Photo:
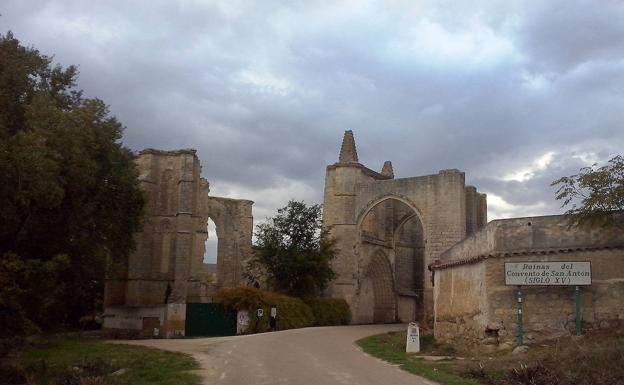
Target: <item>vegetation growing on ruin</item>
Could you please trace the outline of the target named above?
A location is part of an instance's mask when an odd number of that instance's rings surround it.
[[[560,178],[551,184],[558,187],[555,199],[563,201],[562,207],[570,207],[566,212],[572,225],[589,226],[605,226],[610,227],[614,226],[624,229],[624,217],[620,215],[613,215],[613,211],[624,211],[624,157],[617,156],[608,161],[606,165],[600,167],[596,164],[580,169],[578,174]]]
[[[62,68],[33,48],[23,46],[10,32],[0,36],[0,208],[0,339],[21,335],[40,329],[50,330],[68,326],[77,327],[82,316],[93,315],[102,300],[106,261],[122,260],[133,248],[133,233],[140,228],[144,198],[140,189],[133,154],[120,143],[123,127],[109,112],[102,100],[86,98],[75,87],[78,71],[76,66]]]
[[[218,293],[217,300],[225,305],[238,310],[248,310],[250,318],[248,333],[254,333],[270,331],[269,317],[271,305],[275,305],[278,309],[277,326],[279,330],[316,326],[342,325],[348,323],[351,317],[348,304],[342,299],[309,299],[303,300],[281,294],[268,292],[249,287],[240,287],[229,289],[224,289]],[[256,314],[257,309],[264,309],[264,316],[259,318]]]
[[[217,300],[227,306],[239,310],[248,310],[250,318],[249,333],[253,333],[270,331],[269,320],[270,309],[273,304],[278,308],[277,326],[279,330],[305,327],[312,326],[314,322],[314,318],[311,310],[301,299],[287,296],[282,294],[268,292],[249,287],[237,287],[239,288],[225,289],[219,292]],[[264,309],[264,317],[256,317],[256,309]]]
[[[317,326],[346,325],[351,321],[351,315],[349,306],[344,299],[328,298],[313,298],[311,299],[305,299],[305,302],[311,309],[315,319],[314,325]]]
[[[70,339],[59,337],[39,338],[28,344],[20,354],[18,359],[4,361],[0,367],[0,382],[4,384],[59,385],[97,384],[102,385],[141,385],[145,384],[168,385],[192,385],[201,383],[199,375],[192,371],[199,368],[195,360],[187,354],[163,351],[144,347],[112,344],[93,339]]]
[[[330,264],[336,253],[334,240],[330,238],[328,230],[322,228],[322,208],[319,204],[308,206],[303,202],[291,200],[285,207],[279,209],[276,216],[257,226],[255,235],[257,239],[254,249],[254,255],[246,275],[249,281],[254,284],[265,282],[272,290],[296,297],[311,297],[321,294],[328,284],[335,276]]]

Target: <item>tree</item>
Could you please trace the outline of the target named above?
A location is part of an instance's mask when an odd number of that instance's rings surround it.
[[[624,210],[624,158],[618,155],[613,158],[605,165],[599,168],[596,163],[590,167],[581,168],[578,174],[560,178],[552,183],[553,186],[559,186],[556,195],[556,200],[563,200],[562,207],[571,206],[566,212],[571,225],[582,226],[600,226],[624,228],[624,221],[621,213],[616,214],[616,212]]]
[[[0,282],[11,282],[0,287],[0,313],[10,310],[23,315],[42,329],[65,324],[76,324],[81,316],[93,311],[102,298],[106,261],[121,261],[133,249],[133,234],[140,229],[144,203],[132,152],[120,144],[123,128],[101,100],[84,98],[81,91],[74,89],[78,72],[75,66],[64,68],[52,65],[52,60],[30,47],[25,47],[10,32],[0,36],[0,208]],[[16,295],[5,292],[5,288],[11,288]],[[21,309],[13,309],[18,303]]]
[[[329,236],[327,229],[322,229],[322,210],[320,204],[308,206],[303,202],[290,200],[285,208],[279,208],[276,216],[257,226],[256,235],[257,241],[254,247],[254,256],[251,263],[251,271],[257,272],[248,274],[248,278],[253,282],[258,282],[261,275],[257,271],[264,270],[266,281],[274,290],[290,295],[302,297],[307,297],[320,294],[335,276],[330,264],[336,253],[335,243]]]

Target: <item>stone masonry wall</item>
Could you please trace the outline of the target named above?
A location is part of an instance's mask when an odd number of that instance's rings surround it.
[[[460,351],[466,351],[472,346],[480,343],[485,336],[485,330],[489,320],[488,314],[489,310],[488,301],[487,283],[484,279],[485,271],[485,264],[465,264],[452,269],[435,271],[434,280],[435,321],[434,325],[435,339],[451,343]]]
[[[364,283],[364,276],[371,258],[378,248],[383,247],[391,263],[395,263],[396,250],[395,244],[371,246],[370,242],[365,244],[362,239],[362,226],[369,213],[376,212],[378,206],[389,200],[400,202],[416,215],[421,224],[424,241],[423,262],[418,264],[423,271],[414,275],[424,279],[424,289],[417,303],[405,305],[421,307],[418,312],[424,320],[433,316],[432,286],[427,265],[440,258],[440,254],[466,237],[468,222],[471,229],[475,230],[487,220],[485,196],[470,189],[470,220],[467,221],[467,199],[464,173],[457,170],[443,170],[435,175],[395,179],[390,162],[386,162],[381,173],[371,170],[359,163],[352,132],[346,131],[338,162],[327,167],[325,183],[323,222],[336,240],[339,253],[333,264],[337,277],[332,283],[329,290],[331,296],[343,298],[350,304],[355,323],[366,321],[358,319],[358,314],[368,313],[357,308],[361,306],[370,307],[370,298],[359,298]],[[400,282],[412,282],[416,279],[405,277],[402,269]],[[405,304],[416,299],[403,298],[400,302]],[[387,215],[374,215],[384,222]],[[408,311],[399,309],[402,319]],[[404,251],[399,251],[401,258]]]
[[[434,332],[437,339],[452,343],[461,350],[475,349],[486,352],[509,349],[516,345],[517,325],[517,286],[505,286],[504,262],[591,261],[593,285],[581,288],[582,318],[584,330],[601,328],[624,327],[624,236],[615,230],[586,230],[569,227],[562,216],[547,216],[493,221],[478,233],[470,237],[443,254],[439,263],[431,266],[435,275],[435,315]],[[572,333],[575,325],[573,286],[523,286],[525,342],[529,344]]]
[[[141,186],[146,195],[146,216],[143,230],[136,235],[136,251],[129,256],[126,265],[109,272],[105,290],[105,304],[104,327],[115,329],[131,325],[135,328],[146,326],[163,328],[167,336],[184,335],[185,307],[186,302],[209,302],[218,288],[235,286],[243,282],[242,272],[251,254],[251,243],[253,226],[252,201],[225,198],[209,197],[209,183],[201,177],[201,166],[194,149],[171,151],[147,149],[140,153],[136,161],[140,176]],[[202,277],[208,217],[216,223],[219,240],[217,263],[217,282],[207,282]],[[150,319],[141,323],[139,317]],[[159,317],[146,315],[158,313]]]

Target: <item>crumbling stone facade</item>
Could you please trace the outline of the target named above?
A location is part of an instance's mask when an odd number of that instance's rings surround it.
[[[466,186],[464,174],[457,170],[443,170],[435,175],[395,179],[391,162],[385,162],[380,173],[360,164],[352,131],[345,131],[338,162],[327,167],[325,182],[323,222],[337,242],[339,253],[333,264],[337,277],[330,285],[329,294],[334,297],[344,298],[350,304],[354,323],[362,323],[425,320],[433,316],[433,296],[431,276],[427,266],[437,260],[441,253],[485,225],[487,221],[486,195],[478,193],[474,187]]]
[[[570,228],[563,216],[554,216],[497,220],[487,224],[487,203],[485,194],[480,194],[475,187],[465,185],[463,173],[457,170],[442,170],[436,175],[395,179],[392,164],[386,161],[379,173],[360,164],[352,131],[346,131],[338,162],[327,167],[324,202],[324,224],[336,239],[339,254],[333,265],[338,277],[331,285],[329,295],[346,299],[352,309],[354,323],[406,321],[417,320],[434,323],[436,339],[451,343],[461,350],[481,350],[490,352],[512,348],[515,344],[517,311],[516,286],[505,286],[504,262],[532,262],[591,261],[593,284],[582,289],[582,316],[584,329],[624,326],[624,234],[615,230]],[[570,333],[575,324],[574,305],[574,286],[524,286],[524,326],[528,343]]]
[[[584,329],[624,327],[624,234],[618,229],[594,229],[570,228],[564,216],[537,217],[494,220],[478,233],[469,237],[442,254],[439,261],[430,267],[434,273],[435,339],[453,344],[460,350],[480,351],[489,353],[511,349],[516,345],[517,329],[517,286],[505,286],[504,262],[591,261],[592,285],[581,287],[582,324]],[[526,343],[531,344],[543,340],[573,333],[575,326],[574,286],[524,286],[523,322]]]
[[[201,166],[195,150],[164,151],[149,149],[139,152],[136,163],[140,173],[141,186],[147,196],[146,220],[142,231],[136,235],[136,250],[129,258],[125,266],[117,267],[110,273],[106,283],[104,329],[122,329],[151,334],[155,329],[167,336],[184,335],[184,325],[186,314],[186,303],[212,302],[212,297],[220,287],[230,287],[243,283],[243,271],[247,261],[251,256],[251,248],[253,224],[252,211],[253,201],[213,197],[209,197],[209,183],[200,177]],[[217,275],[216,282],[208,278],[203,263],[206,241],[208,237],[207,222],[210,217],[215,224],[218,238]]]

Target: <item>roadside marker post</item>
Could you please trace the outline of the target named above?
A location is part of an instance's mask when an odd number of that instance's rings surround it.
[[[406,351],[408,353],[415,353],[420,352],[420,346],[419,325],[416,323],[409,323],[407,332]]]

